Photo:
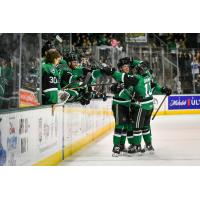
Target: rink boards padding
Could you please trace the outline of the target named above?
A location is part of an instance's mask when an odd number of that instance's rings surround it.
[[[95,139],[100,135],[104,134],[113,128],[113,123],[114,119],[112,115],[111,106],[111,99],[105,102],[98,100],[93,100],[89,106],[83,106],[79,104],[67,104],[64,106],[56,106],[54,111],[51,106],[44,106],[42,107],[16,110],[11,112],[5,112],[0,115],[0,146],[4,153],[5,154],[0,154],[0,165],[9,165],[13,166],[18,165],[18,166],[25,165],[25,166],[36,165],[42,166],[56,165],[69,154],[70,155]]]
[[[34,165],[45,166],[52,165],[56,165],[65,158],[71,155],[100,136],[105,134],[112,130],[114,126],[114,120],[111,109],[111,104],[112,100],[110,98],[105,102],[98,100],[93,100],[89,105],[83,106],[77,103],[67,104],[64,106],[56,106],[55,110],[53,111],[51,106],[43,106],[35,108],[29,108],[5,112],[0,114],[0,146],[1,150],[0,159],[0,165],[7,165],[11,166],[16,165],[23,165],[27,166]],[[193,107],[198,107],[200,103],[197,95],[192,96],[182,95],[179,96],[173,95],[171,104],[176,106],[175,110],[169,109],[170,101],[166,100],[157,115],[196,114],[200,114],[200,109],[195,109]],[[165,96],[162,95],[154,96],[154,100],[155,112]],[[184,109],[180,109],[183,105]],[[112,141],[110,141],[111,145],[112,147]],[[189,108],[193,105],[192,109]]]

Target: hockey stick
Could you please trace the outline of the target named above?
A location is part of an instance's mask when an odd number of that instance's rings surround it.
[[[85,84],[86,86],[89,81],[91,77],[92,76],[90,72],[89,72],[81,85],[75,88],[80,88],[78,87],[82,88],[85,87]],[[68,84],[62,88],[62,90],[69,89],[76,89],[74,88],[70,88],[73,84],[81,82],[77,80],[75,81],[74,81]]]
[[[62,90],[67,89],[76,89],[83,88],[85,84],[83,84],[74,88],[70,88],[71,85],[75,83],[78,83],[80,81],[75,81],[63,87]],[[88,84],[88,86],[107,86],[115,84],[113,83],[102,83],[98,84]]]
[[[162,101],[156,112],[152,118],[153,121],[154,119],[162,105],[167,97],[167,94]]]
[[[86,86],[102,86],[111,85],[115,83],[107,83],[105,84],[89,84]],[[66,87],[68,88],[65,87],[64,89],[77,89],[84,88],[86,85],[83,84],[77,87],[72,88],[68,87],[70,88]]]

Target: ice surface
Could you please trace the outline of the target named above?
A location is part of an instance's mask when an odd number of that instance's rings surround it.
[[[113,132],[111,132],[107,135],[99,139],[87,146],[83,149],[72,156],[68,158],[59,165],[64,166],[128,166],[136,166],[141,165],[145,166],[170,165],[200,165],[200,115],[169,115],[165,116],[157,116],[152,122],[151,120],[152,125],[153,145],[155,149],[154,155],[146,154],[142,156],[124,157],[112,157],[112,140]]]

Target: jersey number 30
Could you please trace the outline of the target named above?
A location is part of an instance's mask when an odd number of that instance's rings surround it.
[[[52,83],[57,84],[58,82],[56,77],[51,77],[53,76],[49,77],[50,79],[50,81],[48,82]]]

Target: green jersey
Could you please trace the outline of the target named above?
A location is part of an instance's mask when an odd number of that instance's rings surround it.
[[[129,89],[124,89],[124,91],[127,95],[129,93],[130,98],[134,95],[136,100],[135,105],[141,107],[142,109],[149,110],[153,109],[153,91],[158,93],[161,94],[161,86],[154,80],[153,80],[152,76],[149,72],[144,75],[141,75],[137,74],[134,76],[131,77],[137,80],[133,85],[127,88]]]
[[[114,93],[113,101],[113,105],[116,105],[117,104],[129,107],[131,104],[131,102],[130,93],[125,90],[127,89],[123,89],[119,92]],[[123,85],[121,86],[123,86],[125,78],[126,77],[130,75],[123,73],[119,71],[115,71],[113,75],[112,76],[116,81],[118,83]]]
[[[50,64],[43,64],[42,67],[42,86],[43,100],[43,104],[56,104],[58,101],[58,90],[60,90],[61,89],[59,81],[59,73],[55,66],[56,65]]]

